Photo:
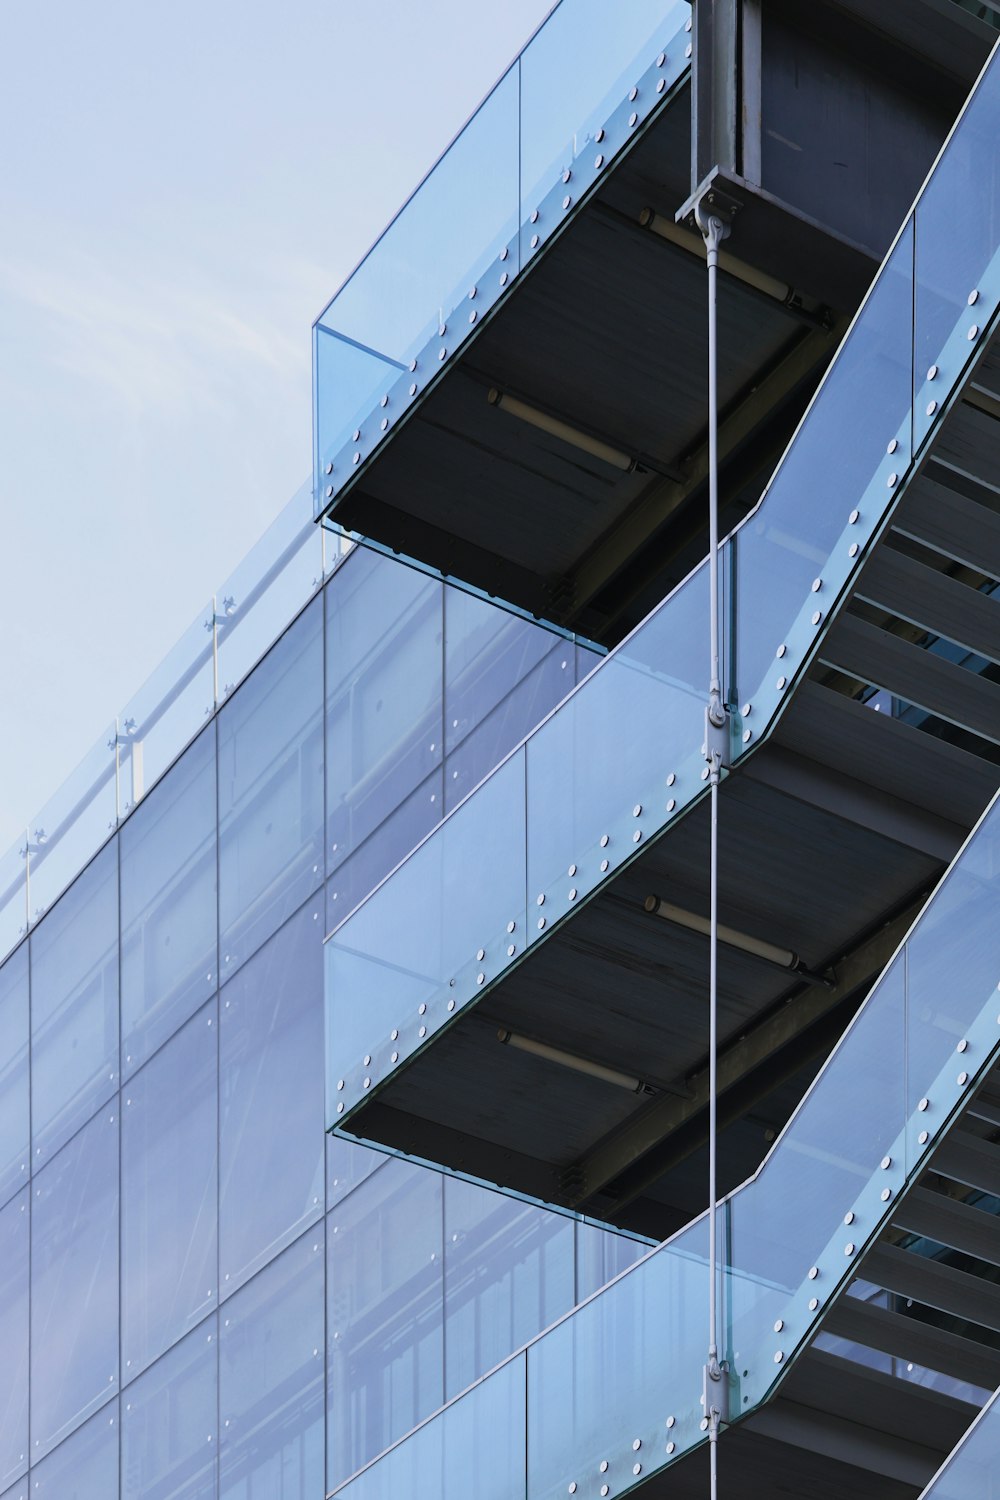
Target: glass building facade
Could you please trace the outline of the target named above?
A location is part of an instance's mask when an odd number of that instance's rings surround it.
[[[645,1242],[324,1133],[323,939],[327,925],[376,883],[593,662],[591,649],[399,562],[360,547],[349,553],[323,588],[0,968],[0,1495],[102,1500],[114,1497],[319,1497],[644,1252]]]

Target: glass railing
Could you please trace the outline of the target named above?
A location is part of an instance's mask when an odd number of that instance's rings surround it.
[[[691,6],[684,0],[629,0],[628,6],[609,6],[594,0],[561,0],[319,318],[314,329],[314,418],[317,514],[325,512],[496,304],[503,299],[551,236],[572,217],[618,154],[668,98],[688,69]]]
[[[447,1025],[689,807],[704,790],[703,705],[707,696],[708,577],[706,564],[696,569],[332,935],[327,944],[329,1120],[334,1128]],[[720,551],[721,638],[736,644],[727,664],[733,761],[761,739],[810,663],[819,641],[879,533],[1000,307],[1000,66],[996,50],[761,500]]]
[[[1000,1500],[1000,1391],[992,1398],[931,1482],[922,1493],[920,1500],[991,1500]]]
[[[891,1220],[901,1194],[919,1178],[929,1157],[1000,1054],[997,987],[1000,965],[1000,800],[998,793],[757,1173],[720,1207],[720,1277],[732,1421],[767,1399],[863,1261],[864,1253]],[[375,1500],[401,1491],[423,1497],[460,1492],[462,1474],[475,1496],[553,1500],[568,1493],[586,1499],[622,1495],[705,1440],[700,1377],[707,1343],[707,1216],[703,1216],[621,1275],[337,1491],[353,1500]]]

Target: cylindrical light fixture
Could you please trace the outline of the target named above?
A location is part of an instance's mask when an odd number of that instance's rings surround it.
[[[488,393],[488,400],[491,405],[561,440],[623,472],[630,472],[635,466],[635,460],[628,454],[600,440],[557,418],[553,417],[524,401],[496,388],[491,388]]]

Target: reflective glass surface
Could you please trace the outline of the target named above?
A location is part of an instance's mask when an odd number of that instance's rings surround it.
[[[916,251],[914,361],[915,422],[918,438],[925,434],[970,355],[977,351],[979,332],[990,318],[1000,296],[1000,172],[996,143],[1000,127],[1000,95],[995,85],[1000,66],[995,55],[982,85],[973,96],[916,207]]]
[[[500,278],[506,269],[508,281],[517,268],[519,78],[516,64],[508,71],[342,289],[318,327],[319,398],[317,428],[320,459],[335,460],[360,426],[353,450],[364,453],[406,406],[411,383],[421,389],[438,366],[437,350],[455,345],[470,329],[469,311],[489,306],[502,289]],[[423,349],[431,337],[437,340],[433,351]],[[497,258],[505,247],[509,253],[502,265]]]
[[[116,1399],[98,1412],[31,1470],[31,1492],[33,1500],[106,1500],[117,1495],[119,1482],[119,1446],[118,1403]]]
[[[35,1177],[32,1188],[31,1239],[31,1461],[36,1461],[117,1390],[119,1317],[118,1193],[119,1127],[114,1107],[103,1110]]]
[[[27,874],[26,848],[29,836],[25,831],[0,857],[0,956],[10,951],[18,942],[27,930],[29,896]]]
[[[445,1398],[449,1400],[574,1305],[574,1221],[458,1178],[444,1179],[445,1356]]]
[[[997,1461],[1000,1450],[1000,1404],[995,1397],[957,1447],[943,1468],[924,1492],[923,1500],[1000,1500],[1000,1466]]]
[[[28,945],[24,943],[0,970],[0,1204],[28,1180],[30,1148],[29,1082],[28,1044],[29,1029]]]
[[[48,1158],[114,1093],[118,1076],[118,978],[118,848],[113,840],[98,854],[31,938],[31,1064],[33,1148],[35,1165]]]
[[[220,1315],[220,1493],[224,1500],[273,1495],[278,1500],[310,1500],[323,1494],[324,1442],[324,1234],[321,1222],[289,1248],[227,1302]]]
[[[220,1209],[219,1242],[222,1296],[233,1290],[323,1211],[324,1180],[323,1103],[323,1030],[321,905],[310,903],[281,930],[221,992],[219,1016],[220,1042]]]
[[[327,1295],[328,1381],[328,1489],[336,1485],[443,1403],[443,1178],[394,1158],[333,1210],[327,1222],[328,1264]]]
[[[204,1317],[217,1300],[217,1014],[214,1000],[198,1014],[129,1081],[122,1100],[122,1379],[128,1381]]]
[[[113,832],[119,815],[117,782],[118,738],[117,721],[112,721],[72,774],[53,796],[29,826],[30,917],[32,922],[37,921]]]
[[[405,862],[375,896],[358,909],[344,930],[350,937],[326,945],[327,981],[327,1033],[331,1040],[328,1097],[335,1117],[340,1095],[352,1102],[373,1082],[392,1070],[400,1057],[417,1049],[476,988],[478,975],[492,974],[524,945],[524,758],[519,751],[452,817]],[[394,938],[390,958],[385,945],[385,913],[392,909]]]
[[[224,981],[323,881],[323,667],[322,600],[314,601],[279,640],[246,683],[218,715],[220,972]]]
[[[4,1488],[27,1469],[29,1452],[28,1415],[29,1289],[29,1189],[25,1189],[0,1210],[0,1350],[4,1351],[0,1364],[0,1486]]]
[[[390,1159],[384,1152],[367,1147],[342,1137],[326,1134],[326,1179],[327,1207],[332,1208],[356,1187]]]
[[[805,659],[816,634],[861,553],[849,554],[852,544],[862,550],[911,460],[913,224],[904,230],[759,505],[736,534],[738,622],[737,684],[741,702],[751,701],[756,715],[770,712]]]
[[[358,547],[342,567],[336,590],[327,590],[326,655],[327,766],[327,862],[332,872],[391,816],[443,761],[442,718],[443,583],[367,549]],[[441,816],[440,803],[427,806],[434,822]]]
[[[135,807],[212,715],[215,708],[212,622],[213,604],[208,601],[162,663],[119,715],[119,800],[121,817]]]
[[[662,1465],[675,1450],[682,1451],[699,1440],[701,1382],[708,1287],[707,1258],[707,1222],[704,1218],[646,1258],[528,1348],[528,1494],[532,1500],[566,1495],[569,1485],[599,1473],[600,1464],[606,1464],[605,1479],[617,1492],[633,1482],[635,1476]]]
[[[123,1075],[127,1077],[214,992],[217,980],[216,915],[216,778],[214,725],[210,725],[185,753],[161,786],[156,788],[123,826],[120,837],[121,865],[121,986]]]
[[[525,1495],[525,1403],[526,1361],[523,1353],[424,1425],[343,1488],[341,1494],[353,1500],[397,1500],[402,1494],[423,1500],[518,1500]]]
[[[132,1383],[122,1398],[122,1500],[214,1500],[216,1489],[218,1336],[216,1316],[212,1315]]]
[[[592,1295],[632,1265],[646,1253],[648,1246],[624,1234],[616,1234],[597,1224],[578,1222],[576,1232],[576,1278],[575,1301],[580,1302]]]

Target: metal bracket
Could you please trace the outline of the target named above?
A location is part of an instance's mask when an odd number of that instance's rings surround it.
[[[702,754],[711,767],[714,763],[717,769],[728,769],[731,763],[731,749],[730,720],[728,710],[724,710],[723,722],[719,725],[713,722],[710,705],[705,707],[705,720],[704,741],[702,747]]]
[[[728,234],[735,218],[743,205],[734,197],[713,183],[715,168],[712,172],[677,211],[675,215],[675,222],[686,225],[697,232],[704,233],[704,225],[710,216],[722,220]]]
[[[703,1368],[703,1390],[702,1399],[705,1416],[711,1429],[714,1422],[716,1429],[729,1424],[729,1370],[726,1361],[713,1366],[708,1362]]]

